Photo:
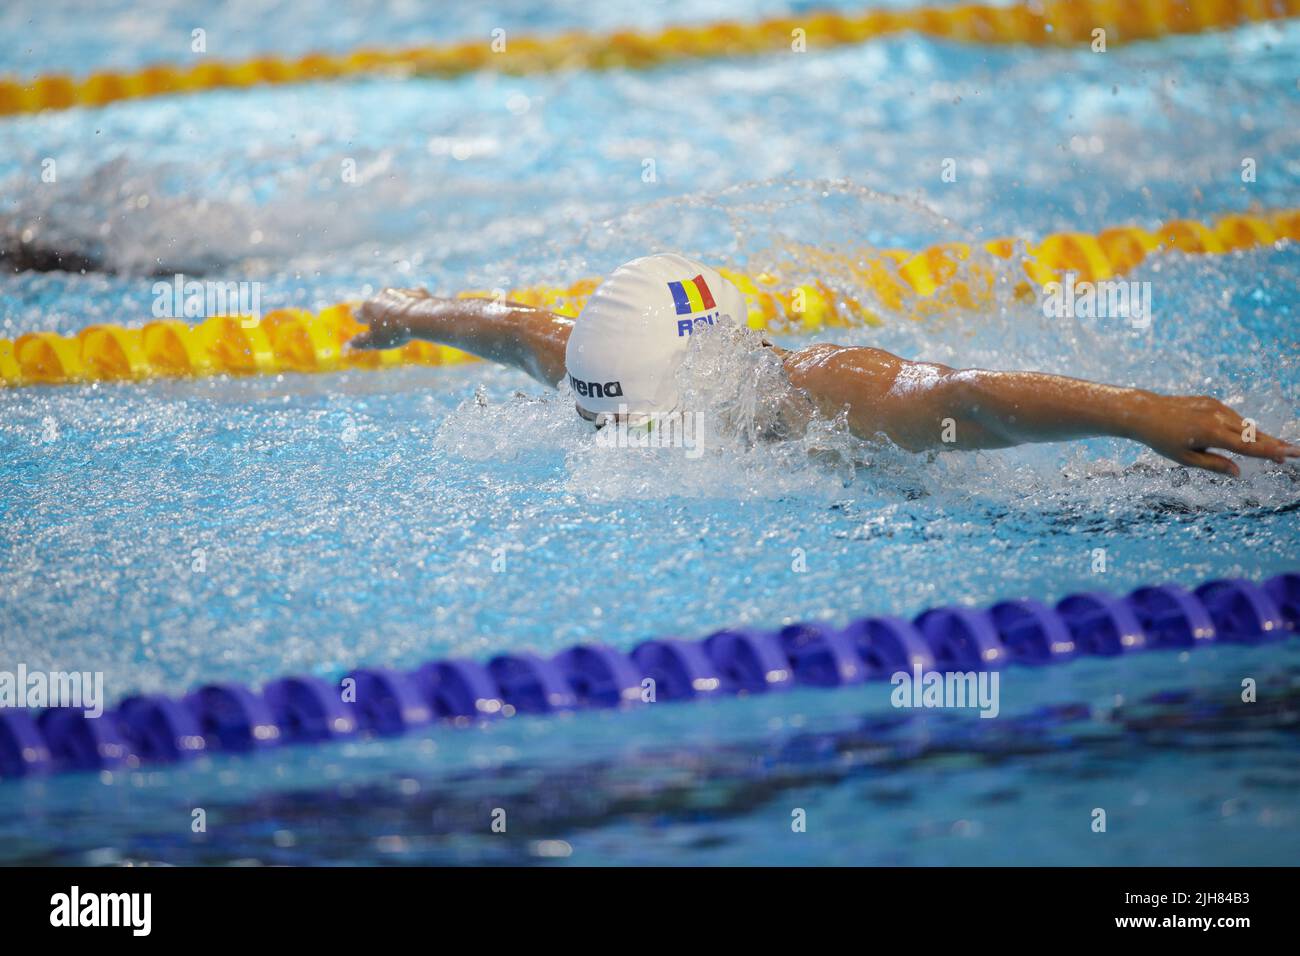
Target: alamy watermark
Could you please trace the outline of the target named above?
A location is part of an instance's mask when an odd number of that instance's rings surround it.
[[[152,894],[147,892],[117,893],[81,892],[79,885],[72,885],[68,893],[55,893],[51,898],[50,925],[54,927],[122,927],[131,929],[134,937],[150,936]]]
[[[1070,317],[1079,319],[1114,318],[1125,320],[1133,329],[1144,330],[1150,327],[1152,315],[1152,294],[1150,281],[1122,280],[1076,281],[1075,273],[1066,273],[1063,282],[1052,281],[1044,284],[1043,315],[1049,318],[1061,318]]]
[[[156,318],[207,318],[215,316],[238,316],[242,327],[251,329],[261,320],[261,283],[257,281],[228,281],[187,279],[181,272],[168,281],[157,281],[152,287],[154,298],[152,313]]]
[[[1000,675],[999,671],[955,672],[923,671],[919,663],[914,665],[913,672],[899,671],[890,676],[894,687],[890,699],[895,708],[979,708],[981,718],[996,718],[1000,711]]]
[[[102,715],[104,702],[104,672],[28,671],[25,664],[20,663],[15,671],[0,670],[0,708],[38,708],[53,707],[81,709],[87,718],[97,718]]]
[[[596,443],[599,447],[620,448],[681,448],[688,459],[696,459],[703,454],[705,442],[705,418],[703,414],[684,411],[660,413],[630,414],[626,405],[620,405],[618,414],[597,430]]]

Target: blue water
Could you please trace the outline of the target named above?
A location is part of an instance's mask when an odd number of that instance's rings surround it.
[[[1137,447],[1111,440],[919,459],[826,434],[799,445],[717,444],[700,457],[598,449],[563,398],[514,373],[478,364],[454,368],[0,391],[0,668],[103,670],[109,695],[344,668],[602,640],[627,649],[648,636],[920,610],[936,604],[1279,572],[1297,567],[1297,471],[1250,462],[1239,481],[1175,469]],[[2,334],[147,319],[158,267],[263,282],[263,308],[353,300],[392,283],[453,292],[595,276],[644,251],[678,249],[717,264],[819,275],[811,248],[919,247],[927,243],[1300,205],[1300,27],[1290,23],[1089,53],[952,46],[904,36],[838,50],[690,64],[650,72],[341,83],[152,100],[0,121],[0,230],[87,252],[112,272],[0,276]],[[1293,863],[1300,848],[1294,718],[1300,660],[1295,644],[1101,661],[1005,675],[1002,718],[900,718],[881,687],[533,720],[168,769],[0,784],[0,861],[767,863]],[[1300,439],[1300,251],[1287,243],[1231,256],[1150,259],[1133,278],[1152,282],[1153,327],[1138,333],[1112,320],[1050,320],[1018,301],[928,324],[887,313],[883,329],[835,330],[834,338],[959,365],[1028,367],[1171,391],[1215,394],[1291,440]],[[57,4],[17,4],[0,15],[27,31],[0,30],[0,69],[27,74],[174,59],[167,37],[189,33],[183,4],[140,15],[112,3],[68,19]],[[371,2],[336,20],[284,3],[240,3],[203,15],[213,56],[482,34],[497,18]],[[704,6],[570,8],[516,4],[498,13],[508,30],[707,18]],[[688,384],[704,397],[751,388],[763,357],[702,343],[687,365]],[[494,807],[512,815],[508,837],[487,830]],[[781,10],[766,2],[727,7],[737,17]],[[1260,682],[1259,704],[1239,703],[1245,676]],[[1108,808],[1108,834],[1089,831],[1094,807]],[[790,833],[792,809],[809,811],[808,833]],[[195,807],[210,812],[207,834],[190,832]],[[1240,181],[1242,158],[1257,160],[1257,182]],[[39,181],[45,158],[56,160],[57,182]],[[947,157],[957,159],[957,182],[939,179]]]

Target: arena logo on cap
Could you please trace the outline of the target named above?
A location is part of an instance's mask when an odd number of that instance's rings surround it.
[[[674,300],[675,311],[677,315],[692,315],[699,312],[716,309],[716,303],[703,275],[699,274],[695,278],[666,283]],[[712,324],[717,313],[697,319],[683,319],[678,322],[678,337],[690,334],[696,322]]]
[[[570,373],[569,378],[572,387],[577,394],[583,397],[593,398],[616,397],[623,397],[623,392],[621,382],[617,381],[606,382],[602,383],[598,381],[589,382],[578,379]]]

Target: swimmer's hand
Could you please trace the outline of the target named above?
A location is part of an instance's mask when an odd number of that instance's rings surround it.
[[[784,355],[783,364],[791,383],[804,392],[828,420],[846,412],[852,433],[868,440],[881,433],[909,451],[1004,448],[1023,443],[1061,441],[1106,436],[1138,441],[1179,464],[1236,476],[1239,465],[1211,448],[1281,463],[1300,456],[1300,448],[1260,431],[1253,422],[1212,397],[1167,396],[1148,391],[1037,372],[954,369],[942,364],[907,361],[879,349],[821,344],[806,347]]]
[[[369,327],[346,344],[351,350],[396,348],[413,339],[444,345],[522,370],[550,387],[565,376],[565,351],[574,320],[533,306],[480,296],[446,298],[434,296],[424,289],[387,289],[363,304],[356,318]]]
[[[409,321],[411,311],[416,304],[430,298],[429,293],[421,289],[386,289],[378,295],[363,304],[357,317],[359,321],[367,325],[367,329],[351,339],[347,344],[350,349],[386,349],[398,347],[409,341],[413,336]]]
[[[1211,448],[1227,450],[1245,456],[1270,460],[1282,465],[1288,458],[1300,458],[1300,448],[1257,429],[1251,421],[1218,400],[1207,396],[1168,396],[1142,392],[1131,436],[1165,457],[1181,464],[1235,476],[1241,474],[1238,465],[1228,457],[1211,452]]]

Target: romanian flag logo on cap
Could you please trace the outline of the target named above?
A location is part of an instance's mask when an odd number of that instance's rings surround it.
[[[676,314],[681,315],[691,314],[715,308],[715,301],[702,275],[698,275],[692,279],[666,283],[674,299]]]

